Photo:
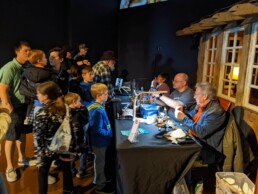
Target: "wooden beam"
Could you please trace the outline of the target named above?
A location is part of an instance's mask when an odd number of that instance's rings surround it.
[[[247,2],[249,3],[244,3],[235,5],[231,7],[228,11],[233,15],[244,16],[242,15],[257,14],[258,12],[258,4],[257,2],[253,3]]]
[[[220,12],[213,15],[212,18],[215,22],[228,22],[237,20],[241,20],[245,19],[244,17],[236,15],[232,15],[230,12],[226,11],[224,12]]]
[[[200,24],[200,26],[207,27],[213,27],[221,25],[225,25],[227,23],[223,22],[216,22],[211,18],[206,18],[204,19],[199,22]]]

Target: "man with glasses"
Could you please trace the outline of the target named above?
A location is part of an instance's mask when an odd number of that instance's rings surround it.
[[[216,95],[216,87],[208,83],[205,82],[201,83],[196,83],[196,90],[194,96],[197,104],[194,109],[190,112],[186,114],[182,111],[176,111],[175,117],[180,120],[181,126],[188,129],[189,133],[198,138],[201,142],[203,146],[201,157],[202,161],[207,164],[219,164],[223,161],[224,157],[222,153],[222,141],[225,131],[227,121],[226,117],[226,113],[218,101]]]
[[[158,94],[160,95],[155,94],[154,96],[158,97],[158,100],[155,102],[159,105],[171,107],[170,108],[168,113],[170,117],[174,115],[174,110],[177,106],[181,106],[187,111],[191,110],[195,104],[196,103],[194,99],[194,92],[188,85],[188,75],[184,73],[177,73],[172,81],[172,82],[174,90],[170,95],[169,97],[164,96],[166,95]]]

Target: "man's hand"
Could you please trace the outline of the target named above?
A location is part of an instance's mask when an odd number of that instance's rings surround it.
[[[178,119],[183,120],[186,116],[183,112],[183,106],[176,106],[175,111],[175,117]]]

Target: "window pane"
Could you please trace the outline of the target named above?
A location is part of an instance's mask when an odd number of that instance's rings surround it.
[[[229,33],[228,39],[228,43],[227,46],[229,47],[233,47],[234,43],[234,33]]]
[[[241,57],[242,49],[236,49],[235,56],[235,61],[234,62],[239,64],[241,59]]]
[[[207,70],[206,75],[208,75],[209,77],[210,73],[211,64],[207,64]]]
[[[229,87],[229,82],[224,82],[223,85],[223,89],[222,93],[225,95],[228,95]]]
[[[233,83],[231,83],[231,85],[230,96],[235,98],[236,96],[237,88],[237,84]]]
[[[258,90],[253,88],[251,88],[249,100],[249,103],[254,105],[257,106],[258,106]]]
[[[217,48],[217,36],[212,37],[214,38],[214,48]]]
[[[212,52],[213,51],[209,50],[208,55],[208,62],[211,62]]]
[[[225,62],[228,63],[232,63],[233,60],[232,59],[233,55],[232,57],[233,51],[234,50],[230,49],[226,51],[227,53],[226,57],[227,55],[226,60]]]
[[[243,46],[243,38],[244,34],[243,31],[238,31],[237,34],[236,46]]]
[[[252,76],[252,80],[251,84],[254,85],[258,86],[258,68],[253,68]]]
[[[258,65],[258,48],[256,48],[255,51],[254,61],[254,65]],[[257,34],[258,34],[258,33],[257,32]]]
[[[214,50],[213,53],[213,57],[212,62],[215,62],[216,58],[216,50]]]
[[[213,44],[213,37],[210,37],[209,42],[209,49],[211,49]]]
[[[210,82],[210,78],[208,77],[206,77],[205,80],[205,82]]]
[[[231,70],[231,66],[225,66],[224,80],[225,79],[229,79],[230,77]]]

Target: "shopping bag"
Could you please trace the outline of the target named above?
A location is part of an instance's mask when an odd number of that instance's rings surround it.
[[[58,129],[55,134],[53,138],[49,147],[49,150],[54,151],[52,152],[63,153],[68,152],[70,145],[72,137],[71,132],[70,121],[69,108],[66,104],[66,115],[63,121]]]

